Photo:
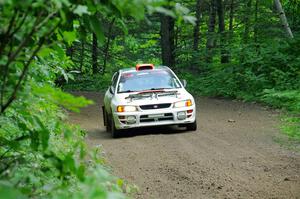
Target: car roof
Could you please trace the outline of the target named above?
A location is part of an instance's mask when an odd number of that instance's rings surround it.
[[[124,68],[119,70],[119,73],[130,72],[136,72],[137,71],[136,68],[132,67],[130,68]],[[151,70],[171,70],[169,67],[165,66],[154,66],[154,69],[148,69]]]

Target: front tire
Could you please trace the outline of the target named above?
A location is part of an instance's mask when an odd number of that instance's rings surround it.
[[[117,138],[120,137],[120,130],[116,129],[115,124],[113,118],[110,119],[111,121],[110,125],[111,123],[110,127],[111,125],[111,133],[113,138]]]
[[[106,131],[109,132],[111,131],[111,122],[110,122],[108,113],[106,111],[104,106],[102,107],[103,111],[103,121],[105,128],[106,126]]]
[[[189,131],[196,131],[197,129],[197,121],[196,120],[192,123],[186,124],[186,130]]]

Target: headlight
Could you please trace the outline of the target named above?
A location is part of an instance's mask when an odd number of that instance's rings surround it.
[[[174,108],[176,108],[187,107],[192,106],[192,102],[189,98],[189,100],[187,100],[176,102],[174,104]]]
[[[133,112],[138,110],[136,106],[117,106],[117,112]]]

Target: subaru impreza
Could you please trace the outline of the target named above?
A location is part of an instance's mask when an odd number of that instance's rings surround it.
[[[180,81],[174,72],[169,68],[165,66],[155,66],[152,64],[137,64],[135,68],[130,68],[122,69],[115,73],[112,78],[111,84],[107,90],[104,97],[104,106],[102,106],[104,123],[106,130],[111,132],[113,137],[118,137],[122,134],[122,130],[125,129],[154,126],[169,125],[178,125],[190,131],[194,131],[197,129],[196,116],[196,107],[194,98],[185,88],[186,84],[186,80]]]

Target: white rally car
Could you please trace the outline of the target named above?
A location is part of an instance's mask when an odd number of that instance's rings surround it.
[[[155,66],[152,64],[139,64],[134,68],[121,69],[113,75],[111,85],[105,93],[103,111],[104,124],[106,127],[107,131],[111,131],[113,137],[118,137],[123,129],[152,126],[167,125],[176,125],[185,126],[189,130],[194,131],[197,129],[196,116],[196,110],[195,101],[192,95],[184,88],[186,84],[185,79],[181,82],[171,69],[165,66]]]

